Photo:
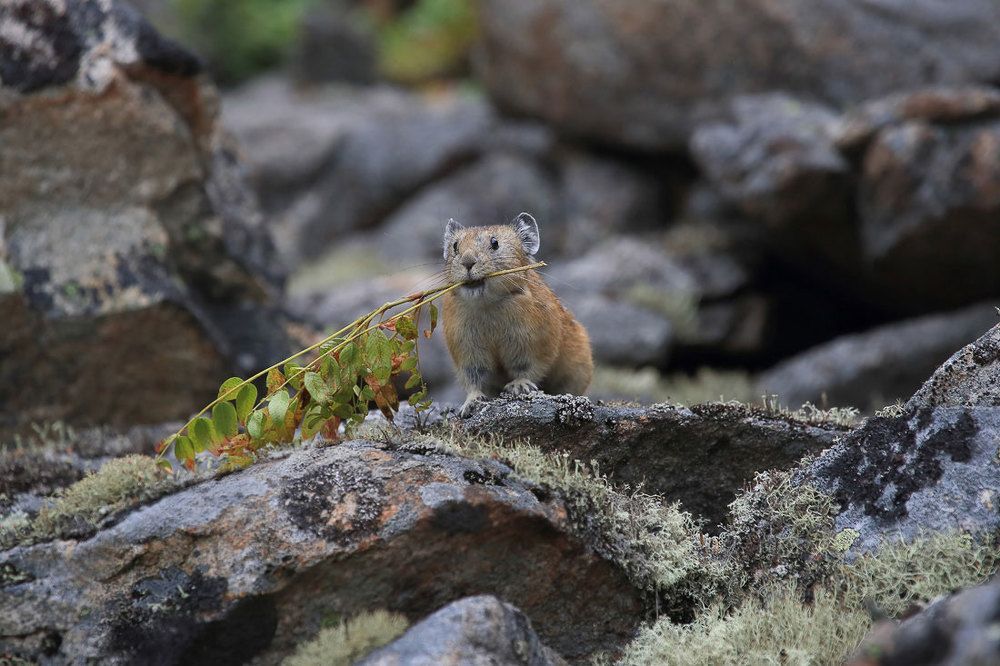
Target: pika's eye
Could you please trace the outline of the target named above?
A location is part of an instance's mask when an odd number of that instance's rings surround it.
[[[496,251],[499,247],[499,243],[497,239],[495,237],[491,237],[490,243],[492,250]]]
[[[453,244],[453,250],[457,255],[458,249],[458,243],[456,240]]]

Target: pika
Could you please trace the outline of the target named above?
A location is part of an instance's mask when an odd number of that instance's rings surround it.
[[[462,283],[461,287],[445,295],[443,305],[444,329],[448,348],[467,396],[460,410],[462,418],[472,415],[476,401],[504,390],[515,395],[541,389],[548,393],[583,394],[591,383],[593,368],[591,346],[586,330],[563,305],[535,270],[484,279],[488,273],[533,264],[541,243],[536,219],[523,212],[508,225],[466,228],[450,219],[444,233],[445,274],[451,283]]]

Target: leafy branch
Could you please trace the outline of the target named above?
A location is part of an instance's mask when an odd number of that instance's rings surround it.
[[[430,338],[437,325],[438,311],[434,301],[464,284],[459,283],[419,292],[388,303],[319,341],[248,378],[233,377],[222,383],[217,397],[176,432],[157,444],[157,464],[168,471],[173,470],[166,454],[170,453],[189,469],[194,469],[196,455],[204,451],[223,458],[226,469],[238,469],[254,463],[257,451],[265,446],[291,443],[298,431],[304,440],[320,433],[330,439],[337,439],[341,424],[350,429],[364,421],[372,403],[391,421],[401,405],[394,378],[408,374],[403,391],[412,391],[407,402],[420,412],[431,405],[420,370],[418,344],[422,311],[426,305],[430,320],[422,336]],[[490,273],[486,279],[545,267],[544,261],[534,264]],[[256,381],[265,377],[266,393],[259,401]],[[303,366],[296,361],[315,351],[319,353]],[[404,305],[405,309],[386,318],[387,313]]]

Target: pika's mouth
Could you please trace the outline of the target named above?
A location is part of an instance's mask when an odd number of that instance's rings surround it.
[[[485,283],[485,279],[478,279],[464,282],[463,287],[467,289],[474,290],[478,289],[483,287]]]

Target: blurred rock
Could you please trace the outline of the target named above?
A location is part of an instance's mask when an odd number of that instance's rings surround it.
[[[604,558],[571,528],[567,503],[554,495],[540,499],[505,466],[494,461],[479,462],[437,452],[413,453],[355,441],[320,449],[299,450],[281,459],[262,462],[240,473],[204,482],[136,510],[85,540],[68,539],[17,547],[0,553],[0,571],[18,578],[0,594],[0,653],[54,661],[83,660],[129,663],[275,663],[319,629],[322,618],[382,608],[420,619],[450,601],[477,594],[493,594],[520,606],[547,645],[578,661],[599,650],[618,648],[636,632],[644,605],[621,565]],[[54,645],[40,645],[47,636],[59,636]]]
[[[953,351],[976,339],[997,320],[997,312],[992,305],[984,304],[949,313],[932,315],[883,326],[864,333],[840,337],[782,362],[759,377],[758,384],[763,394],[777,394],[784,404],[796,406],[809,402],[823,406],[851,406],[866,410],[871,410],[911,395],[921,384]]]
[[[35,421],[116,424],[146,423],[181,417],[211,398],[224,376],[258,368],[287,352],[288,342],[272,298],[280,289],[282,275],[253,196],[243,184],[241,170],[216,122],[215,91],[201,75],[197,58],[159,36],[130,6],[86,0],[72,3],[10,2],[0,7],[0,79],[0,144],[0,272],[9,276],[0,294],[0,313],[6,324],[0,336],[0,431]]]
[[[944,121],[906,120],[886,126],[877,132],[864,152],[859,195],[863,252],[880,287],[889,292],[900,308],[915,309],[956,306],[1000,293],[1000,270],[994,249],[1000,245],[1000,114],[993,110],[987,118],[975,110],[963,119],[949,117]]]
[[[979,406],[1000,407],[1000,325],[996,325],[978,339],[957,352],[942,364],[906,404],[911,409],[945,406]]]
[[[389,260],[422,259],[437,267],[442,264],[443,235],[446,222],[451,218],[466,226],[476,226],[508,223],[522,211],[528,211],[537,219],[541,230],[542,248],[539,257],[543,258],[550,252],[547,248],[548,236],[557,208],[555,184],[535,162],[518,156],[498,153],[487,156],[457,171],[448,177],[427,187],[387,218],[374,234],[375,242],[382,257]]]
[[[302,17],[290,64],[293,77],[297,82],[308,84],[336,82],[363,84],[373,84],[377,77],[377,56],[374,31],[354,9],[353,3],[342,0],[326,0],[309,8]]]
[[[666,364],[673,339],[673,331],[670,321],[662,315],[624,301],[613,299],[597,294],[570,294],[561,300],[588,332],[595,361],[610,364],[637,366],[649,364]]]
[[[494,98],[505,108],[544,119],[566,132],[646,150],[682,149],[696,123],[721,116],[731,96],[783,90],[797,97],[842,107],[892,92],[935,83],[954,84],[997,81],[1000,76],[1000,7],[990,0],[972,0],[944,5],[930,0],[883,0],[876,6],[861,0],[825,0],[806,7],[790,0],[747,2],[737,8],[724,0],[662,0],[640,3],[613,3],[584,0],[488,0],[480,6],[482,42],[478,60],[479,72]]]
[[[710,525],[721,523],[735,494],[761,470],[793,467],[806,453],[817,453],[829,447],[845,429],[835,425],[811,425],[788,417],[765,414],[762,410],[734,404],[706,404],[688,408],[665,405],[643,406],[602,405],[582,397],[535,394],[520,398],[505,396],[485,403],[473,417],[461,421],[461,427],[472,434],[491,434],[508,440],[525,439],[546,451],[567,451],[571,460],[596,461],[602,474],[607,474],[613,482],[625,483],[682,503],[682,508],[708,520]]]
[[[395,666],[403,663],[412,666],[435,666],[441,664],[499,664],[515,666],[559,666],[566,663],[559,655],[542,644],[532,627],[529,619],[518,609],[492,596],[479,596],[464,599],[451,603],[414,626],[393,643],[377,650],[360,661],[358,666]]]
[[[1000,634],[997,630],[997,611],[1000,607],[1000,582],[994,581],[988,584],[962,591],[932,603],[928,608],[898,624],[888,621],[879,624],[862,644],[848,664],[854,666],[942,666],[949,664],[971,666],[989,666],[997,663],[1000,655]]]

